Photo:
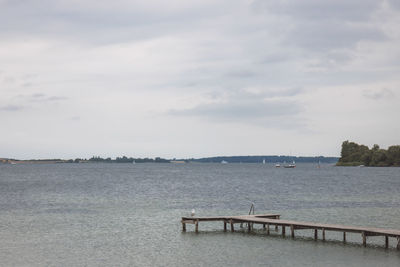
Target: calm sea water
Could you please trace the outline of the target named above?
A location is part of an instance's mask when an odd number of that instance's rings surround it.
[[[277,212],[287,219],[400,229],[400,168],[347,168],[324,165],[318,170],[314,164],[300,164],[294,169],[279,169],[267,164],[61,164],[55,165],[0,165],[0,266],[241,266],[400,266],[400,252],[394,248],[395,240],[390,238],[391,249],[385,251],[383,237],[368,237],[368,247],[361,247],[361,235],[348,233],[348,244],[341,244],[341,234],[326,232],[330,242],[314,242],[311,230],[296,231],[296,240],[282,238],[277,232],[268,237],[261,227],[250,233],[243,230],[234,233],[224,232],[222,222],[199,224],[200,234],[194,233],[192,225],[188,225],[188,232],[181,233],[180,217],[188,215],[193,207],[199,216],[247,214],[253,201],[258,213]]]

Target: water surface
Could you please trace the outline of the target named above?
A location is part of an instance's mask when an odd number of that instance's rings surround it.
[[[282,238],[277,232],[268,237],[260,227],[250,234],[244,230],[233,233],[223,231],[222,223],[200,223],[200,234],[194,234],[192,225],[188,225],[188,232],[181,233],[180,217],[189,215],[193,207],[199,216],[220,215],[238,215],[248,213],[251,203],[255,203],[256,213],[277,212],[285,219],[400,229],[400,168],[349,168],[324,165],[319,169],[313,164],[300,164],[294,169],[275,168],[271,165],[253,164],[65,164],[27,165],[0,165],[0,266],[220,266],[224,265],[247,266],[400,266],[400,252],[394,248],[395,240],[390,238],[391,249],[385,251],[383,237],[368,237],[368,247],[361,247],[361,237],[357,234],[348,234],[348,244],[341,243],[341,234],[326,232],[330,242],[312,241],[313,234],[310,230],[296,231],[296,239]]]

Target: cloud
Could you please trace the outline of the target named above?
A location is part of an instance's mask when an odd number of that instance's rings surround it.
[[[387,0],[387,1],[391,7],[398,9],[400,9],[400,2],[397,0]]]
[[[368,20],[376,9],[380,7],[383,1],[371,0],[340,0],[325,2],[327,1],[311,0],[304,0],[300,1],[294,0],[277,1],[271,0],[257,0],[252,4],[256,10],[263,9],[271,13],[285,15],[301,19],[325,21],[326,20],[364,21]]]
[[[31,95],[23,95],[19,96],[20,98],[25,100],[29,102],[48,102],[63,101],[68,100],[68,97],[62,96],[51,96],[41,93],[35,93]]]
[[[32,98],[44,98],[45,96],[45,94],[40,93],[36,93],[32,95]]]
[[[291,102],[254,101],[250,102],[237,101],[233,102],[205,104],[194,107],[194,108],[171,112],[173,114],[191,116],[199,116],[209,118],[218,118],[230,120],[239,120],[243,119],[273,117],[289,115],[293,115],[300,111],[300,108],[295,103]]]
[[[69,97],[57,96],[49,96],[45,94],[41,93],[33,93],[35,94],[25,95],[19,95],[12,97],[7,100],[3,99],[3,102],[10,102],[2,106],[0,102],[0,111],[14,112],[21,111],[22,111],[28,108],[32,108],[36,107],[47,108],[45,104],[45,103],[49,103],[67,100],[68,98]],[[8,104],[10,103],[14,103],[12,104]]]
[[[106,1],[98,1],[90,0],[80,1],[60,0],[56,1],[48,0],[37,1],[33,0],[25,1],[0,1],[0,22],[3,26],[3,34],[15,37],[21,33],[28,36],[49,36],[82,41],[92,44],[106,44],[156,38],[174,32],[189,28],[199,19],[213,16],[217,13],[213,8],[220,6],[212,1],[179,1],[173,0],[166,3],[154,0],[138,1],[116,0],[112,5]]]
[[[4,106],[0,106],[0,111],[14,112],[19,111],[24,109],[24,107],[19,105],[8,105]]]
[[[221,96],[216,96],[209,102],[198,104],[191,108],[170,110],[169,114],[175,116],[196,117],[201,119],[219,122],[229,122],[247,124],[256,124],[263,127],[271,128],[284,128],[301,127],[305,126],[305,122],[299,116],[303,109],[299,103],[289,97],[300,93],[301,89],[293,89],[283,90],[279,92],[272,90],[254,90],[250,89],[233,92]],[[295,122],[291,126],[287,121]]]
[[[51,97],[47,97],[46,100],[47,101],[61,101],[68,100],[68,97],[60,96],[49,96]]]
[[[278,34],[282,36],[282,42],[289,46],[300,47],[314,54],[317,52],[324,52],[339,49],[353,47],[359,42],[363,40],[382,41],[387,38],[383,30],[379,25],[371,23],[374,15],[381,9],[384,1],[368,0],[358,0],[348,1],[344,0],[332,1],[305,0],[303,1],[289,0],[285,1],[259,0],[254,2],[253,7],[258,12],[262,12],[279,17],[286,26]]]
[[[395,96],[394,92],[392,90],[385,88],[377,90],[364,90],[363,92],[363,96],[367,98],[377,100],[385,98],[391,98]]]
[[[242,78],[251,78],[257,75],[257,73],[253,71],[247,70],[233,70],[227,73],[226,74],[227,77],[232,77],[241,79]]]
[[[81,119],[81,117],[79,116],[73,116],[69,118],[70,120],[75,121],[80,121]]]
[[[214,0],[160,1],[118,0],[112,1],[80,0],[0,0],[0,107],[2,113],[14,111],[17,117],[2,121],[3,140],[14,138],[16,132],[26,132],[29,138],[16,140],[28,147],[39,146],[37,141],[51,131],[55,138],[53,144],[45,137],[38,150],[61,151],[55,144],[67,136],[77,145],[73,148],[65,147],[81,154],[94,148],[115,151],[117,147],[131,151],[139,151],[137,145],[141,145],[143,154],[185,153],[191,155],[216,140],[214,133],[205,138],[202,134],[218,128],[220,138],[218,144],[239,150],[236,138],[226,139],[232,132],[239,137],[250,136],[242,146],[245,154],[260,150],[245,151],[250,147],[261,149],[258,140],[262,138],[273,140],[296,140],[296,144],[310,151],[314,144],[323,154],[322,144],[330,144],[328,154],[338,153],[332,140],[349,138],[351,132],[363,135],[371,132],[372,124],[363,119],[347,115],[352,112],[371,118],[392,104],[391,114],[399,114],[393,95],[399,86],[400,20],[399,0],[340,0],[330,1],[308,0]],[[190,147],[192,140],[183,146],[185,136],[201,136],[204,141],[190,151],[181,152],[177,147]],[[312,135],[307,139],[291,136],[294,130],[312,129],[327,135]],[[391,129],[390,133],[399,132],[397,126],[380,119],[381,126],[374,129]],[[281,153],[282,142],[266,142],[265,149],[277,143],[276,153]],[[121,141],[121,134],[126,135],[126,142],[120,146],[103,140]],[[149,141],[145,144],[134,144],[132,140],[142,140],[143,136]],[[397,134],[387,135],[384,140],[398,140]],[[80,123],[77,114],[85,114],[85,123]],[[166,114],[153,119],[149,121],[149,114]],[[94,131],[97,137],[80,134]],[[383,135],[370,135],[372,140]]]

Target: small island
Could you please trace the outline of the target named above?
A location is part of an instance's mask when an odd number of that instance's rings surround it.
[[[381,148],[376,144],[370,149],[365,145],[360,145],[354,142],[350,142],[347,140],[342,143],[341,157],[336,165],[339,166],[359,166],[382,167],[400,167],[400,145],[395,145],[391,146],[386,150]]]

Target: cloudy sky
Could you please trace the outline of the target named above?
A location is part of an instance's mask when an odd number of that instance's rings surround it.
[[[167,157],[197,157],[221,155],[272,155],[339,156],[342,141],[349,140],[369,145],[376,143],[384,147],[400,143],[400,0],[338,0],[332,1],[310,0],[171,0],[167,1],[147,0],[0,0],[0,157],[26,158],[67,158],[99,156]]]

